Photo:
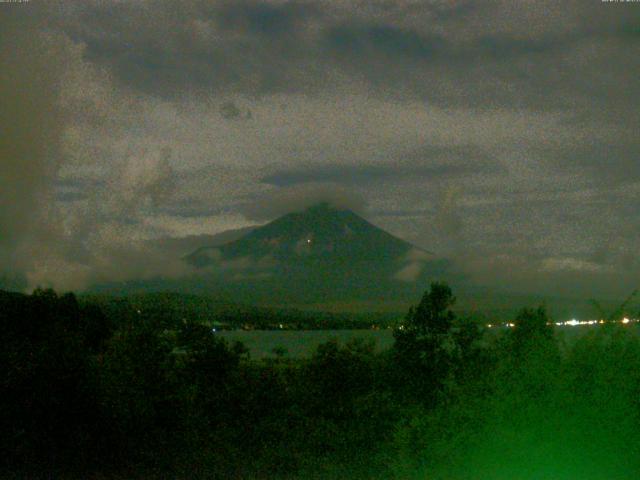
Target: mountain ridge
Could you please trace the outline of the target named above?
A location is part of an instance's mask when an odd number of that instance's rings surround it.
[[[381,254],[381,248],[386,256],[403,255],[413,250],[433,257],[433,253],[398,238],[371,223],[350,210],[334,208],[325,203],[319,203],[300,212],[288,213],[260,227],[256,227],[241,237],[225,244],[201,247],[185,257],[186,261],[197,267],[202,267],[214,262],[217,258],[207,258],[207,253],[214,249],[227,258],[243,256],[259,257],[269,255],[281,260],[286,259],[287,255],[308,256],[312,255],[324,257],[348,256],[350,261],[373,261],[377,259],[370,254]]]
[[[374,225],[351,210],[335,208],[326,203],[321,203],[300,211],[286,214],[262,226],[254,228],[240,238],[222,245],[201,247],[183,258],[199,272],[201,283],[192,278],[192,285],[201,290],[207,285],[253,301],[274,303],[344,301],[373,298],[379,300],[414,296],[433,280],[440,278],[447,269],[449,261],[435,258],[433,254],[399,238]]]

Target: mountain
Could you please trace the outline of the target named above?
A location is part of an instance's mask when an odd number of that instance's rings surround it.
[[[218,252],[226,259],[245,257],[259,258],[269,256],[280,261],[311,259],[334,261],[339,260],[351,265],[355,262],[378,262],[385,259],[396,258],[417,248],[375,226],[349,210],[338,210],[325,203],[308,208],[306,211],[287,214],[261,227],[254,229],[239,239],[220,245],[212,245],[198,249],[187,257],[187,261],[197,266],[210,265],[220,258]],[[422,253],[430,255],[427,251]]]
[[[437,259],[434,255],[388,233],[351,211],[320,204],[302,211],[285,215],[265,225],[226,232],[213,236],[197,236],[164,240],[167,254],[179,259],[190,246],[193,252],[181,258],[195,268],[192,275],[175,278],[158,278],[97,285],[89,290],[94,293],[122,295],[145,294],[152,292],[174,292],[186,303],[198,304],[195,315],[204,318],[220,311],[220,305],[230,308],[240,316],[255,316],[254,306],[282,308],[321,312],[346,312],[369,315],[368,312],[404,314],[409,306],[416,303],[433,280],[444,280],[450,283],[458,299],[456,305],[461,311],[485,314],[494,321],[512,319],[522,306],[535,306],[545,303],[556,318],[564,319],[577,317],[590,318],[593,308],[585,299],[565,298],[511,292],[474,284],[467,278],[455,274],[448,260]],[[150,303],[157,303],[157,297],[151,297]]]
[[[436,260],[432,254],[394,236],[372,224],[350,210],[338,209],[322,203],[302,211],[285,215],[261,227],[253,229],[240,238],[222,245],[213,245],[200,248],[183,258],[202,272],[201,284],[236,293],[246,300],[276,303],[289,302],[321,302],[392,298],[398,300],[398,295],[414,297],[432,280],[443,274],[447,265],[446,261]]]

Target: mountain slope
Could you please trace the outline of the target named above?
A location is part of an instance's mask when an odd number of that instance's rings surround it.
[[[246,294],[252,299],[309,301],[346,300],[385,296],[406,290],[413,284],[419,284],[419,289],[424,287],[426,280],[442,273],[447,265],[441,261],[435,261],[432,255],[380,229],[349,210],[338,210],[326,204],[320,204],[301,212],[288,214],[250,232],[241,238],[221,246],[201,248],[184,258],[187,262],[200,268],[203,274],[218,278],[218,288],[232,288],[239,294]],[[415,288],[409,288],[411,296],[415,294]]]
[[[376,262],[381,260],[380,255],[384,258],[395,258],[417,248],[373,225],[349,210],[337,210],[325,204],[319,204],[302,212],[290,213],[250,232],[241,238],[223,245],[202,248],[187,257],[188,261],[195,265],[205,265],[213,262],[214,258],[206,259],[214,248],[227,258],[272,256],[279,261],[286,261],[300,257],[318,257],[323,259],[340,258],[349,262],[357,262],[361,261]]]

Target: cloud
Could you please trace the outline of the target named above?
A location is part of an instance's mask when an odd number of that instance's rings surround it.
[[[475,175],[493,174],[502,171],[502,166],[485,158],[477,158],[481,155],[470,152],[462,158],[459,152],[467,150],[459,147],[453,147],[448,150],[442,147],[423,147],[405,156],[401,154],[397,162],[391,163],[365,164],[351,165],[324,163],[320,165],[299,166],[294,170],[277,171],[261,179],[265,183],[280,187],[315,182],[320,182],[350,185],[360,185],[406,179],[424,178],[429,181]]]
[[[305,4],[300,2],[280,3],[271,3],[252,0],[242,0],[230,2],[222,2],[216,10],[215,20],[223,30],[249,32],[270,37],[287,36],[299,28],[306,18],[316,13],[317,9],[310,3]]]
[[[440,106],[483,103],[482,99],[491,98],[493,106],[531,107],[568,105],[578,96],[589,97],[589,82],[572,82],[577,73],[588,75],[590,79],[602,73],[580,65],[578,53],[591,55],[598,62],[607,62],[605,43],[633,41],[632,25],[639,15],[633,5],[621,5],[618,11],[607,5],[588,5],[580,1],[520,3],[492,0],[479,3],[464,1],[449,5],[441,2],[396,2],[278,1],[204,2],[193,0],[175,5],[171,2],[71,2],[58,22],[74,39],[86,43],[88,59],[109,67],[123,85],[173,99],[185,90],[208,93],[241,93],[251,96],[293,92],[314,93],[352,87],[356,82],[384,97],[426,99]],[[562,63],[564,74],[551,67]],[[568,98],[564,94],[568,88],[575,92]],[[601,46],[584,48],[591,41]],[[619,50],[616,55],[631,56]],[[114,7],[121,15],[111,14]]]
[[[412,262],[428,261],[433,260],[433,253],[417,248],[412,248],[407,254],[405,258],[407,261]]]
[[[292,55],[303,56],[306,49],[305,30],[306,21],[315,9],[311,3],[294,2],[282,4],[278,2],[202,2],[196,1],[182,2],[179,8],[171,2],[124,2],[117,5],[100,2],[73,2],[59,19],[60,24],[70,36],[87,44],[89,59],[109,66],[121,83],[168,97],[176,96],[176,85],[206,91],[254,90],[282,90],[284,82],[306,77],[304,73],[288,67],[289,62],[283,59]],[[112,8],[116,8],[130,20],[122,23],[119,16],[112,16]],[[118,36],[110,35],[113,31],[119,32]],[[78,16],[85,21],[78,22]]]
[[[595,250],[615,238],[597,263],[628,271],[622,282],[629,285],[639,270],[634,247],[640,223],[636,215],[640,176],[637,166],[640,86],[631,73],[640,68],[637,28],[640,12],[635,5],[590,4],[585,2],[435,1],[228,1],[139,2],[74,0],[53,3],[29,2],[2,19],[2,71],[13,75],[0,75],[1,127],[12,134],[0,138],[0,260],[4,270],[33,272],[32,278],[107,278],[108,257],[131,263],[144,276],[157,267],[138,264],[117,249],[155,238],[217,232],[267,220],[325,198],[358,210],[366,202],[368,216],[390,232],[441,254],[450,253],[478,281],[498,279],[528,288],[545,287],[542,277],[567,278],[577,272],[543,269],[544,258],[589,261]],[[593,285],[601,285],[609,273],[582,271]],[[142,258],[155,259],[163,256],[137,250]]]
[[[606,186],[632,183],[640,181],[640,142],[631,137],[629,132],[624,131],[618,142],[612,143],[593,141],[586,144],[560,150],[559,154],[562,161],[551,163],[554,169],[577,174],[588,174],[597,186]]]
[[[131,155],[123,162],[119,166],[109,180],[109,184],[103,195],[102,200],[106,201],[109,214],[117,216],[121,219],[133,220],[146,207],[153,207],[169,201],[176,187],[176,175],[170,163],[171,150],[168,146],[156,151],[149,152],[144,150]]]
[[[220,109],[221,114],[224,119],[230,120],[234,120],[238,119],[243,118],[242,113],[238,106],[232,101],[228,101],[223,103]],[[251,118],[251,112],[248,110],[244,118],[249,119]]]
[[[613,269],[596,263],[576,258],[566,257],[568,258],[548,258],[543,260],[541,267],[543,271],[552,271],[550,272],[561,271],[590,272],[603,272],[610,271]]]
[[[21,15],[0,17],[0,63],[3,67],[0,77],[0,129],[3,133],[0,137],[0,266],[6,269],[23,269],[34,260],[19,254],[26,242],[40,242],[60,234],[51,222],[55,216],[52,185],[60,165],[60,151],[59,140],[62,114],[57,103],[56,90],[63,74],[64,65],[58,45],[49,43],[55,36],[47,38],[33,29],[28,19]]]
[[[418,279],[424,268],[424,263],[418,262],[412,262],[402,268],[395,274],[394,278],[400,281],[408,283],[414,282]]]
[[[355,192],[332,184],[308,184],[274,190],[255,200],[242,206],[240,210],[247,219],[253,221],[269,221],[288,213],[302,211],[311,206],[324,202],[335,208],[346,209],[361,213],[366,209],[366,201]]]
[[[410,283],[417,281],[430,263],[437,259],[434,254],[430,252],[417,248],[412,248],[401,261],[405,264],[394,274],[393,278],[401,282]],[[435,265],[432,262],[431,265]]]
[[[181,237],[163,237],[147,240],[146,243],[151,244],[151,248],[156,248],[165,252],[169,256],[175,258],[181,258],[203,247],[213,248],[236,240],[252,231],[256,227],[244,227],[246,228],[228,230],[215,235],[206,234],[194,235],[189,235]]]
[[[610,264],[604,265],[595,263],[586,258],[576,256],[552,257],[534,254],[524,245],[519,249],[513,249],[508,253],[499,253],[489,247],[484,247],[480,250],[469,251],[452,258],[451,273],[455,285],[480,286],[511,294],[533,294],[545,296],[585,299],[620,298],[638,287],[638,268],[627,268]]]
[[[439,206],[436,221],[441,232],[449,238],[457,236],[461,233],[463,226],[463,221],[460,214],[460,208],[459,201],[462,194],[461,188],[457,186],[449,186],[445,191],[443,197]]]
[[[78,107],[79,93],[67,94],[66,89],[77,89],[81,86],[71,81],[80,68],[86,68],[80,57],[80,50],[63,35],[42,33],[31,19],[18,16],[3,17],[0,58],[5,74],[0,76],[0,96],[4,107],[0,116],[0,128],[5,133],[0,140],[0,271],[23,276],[30,287],[49,284],[64,289],[80,289],[97,282],[164,276],[185,275],[185,267],[176,259],[163,257],[163,253],[141,242],[129,225],[144,222],[143,213],[167,200],[173,191],[175,176],[169,161],[170,151],[162,148],[155,152],[138,152],[114,166],[104,181],[60,176],[68,165],[64,153],[65,130],[74,109]],[[79,207],[70,211],[61,207],[66,203],[79,203]],[[83,104],[83,109],[93,109],[100,106]]]
[[[398,57],[415,61],[430,60],[444,50],[445,42],[441,36],[437,35],[425,36],[414,31],[387,25],[354,25],[344,24],[327,29],[325,36],[327,46],[333,55],[343,57],[356,58],[362,61],[367,61],[370,57],[378,58],[382,57],[388,62],[394,63],[398,61]]]

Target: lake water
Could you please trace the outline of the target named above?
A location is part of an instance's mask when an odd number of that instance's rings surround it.
[[[252,358],[262,358],[274,356],[273,349],[282,347],[287,351],[286,357],[304,357],[311,356],[319,345],[335,338],[342,345],[355,338],[361,338],[366,341],[373,340],[378,351],[386,350],[393,345],[393,335],[392,330],[280,330],[224,331],[215,333],[229,342],[240,341],[248,348]]]
[[[319,345],[335,338],[342,345],[354,338],[361,338],[367,341],[373,340],[377,351],[382,351],[390,348],[394,342],[392,329],[376,330],[366,329],[368,330],[280,330],[226,331],[216,332],[215,335],[225,338],[228,342],[241,341],[249,350],[252,359],[257,359],[274,356],[273,350],[280,347],[285,349],[287,357],[308,357],[312,355]],[[578,338],[588,332],[601,328],[597,326],[567,326],[555,327],[555,332],[559,339],[570,345]],[[637,334],[640,334],[640,323],[623,327]],[[491,334],[497,334],[505,328],[492,328],[487,331]]]

